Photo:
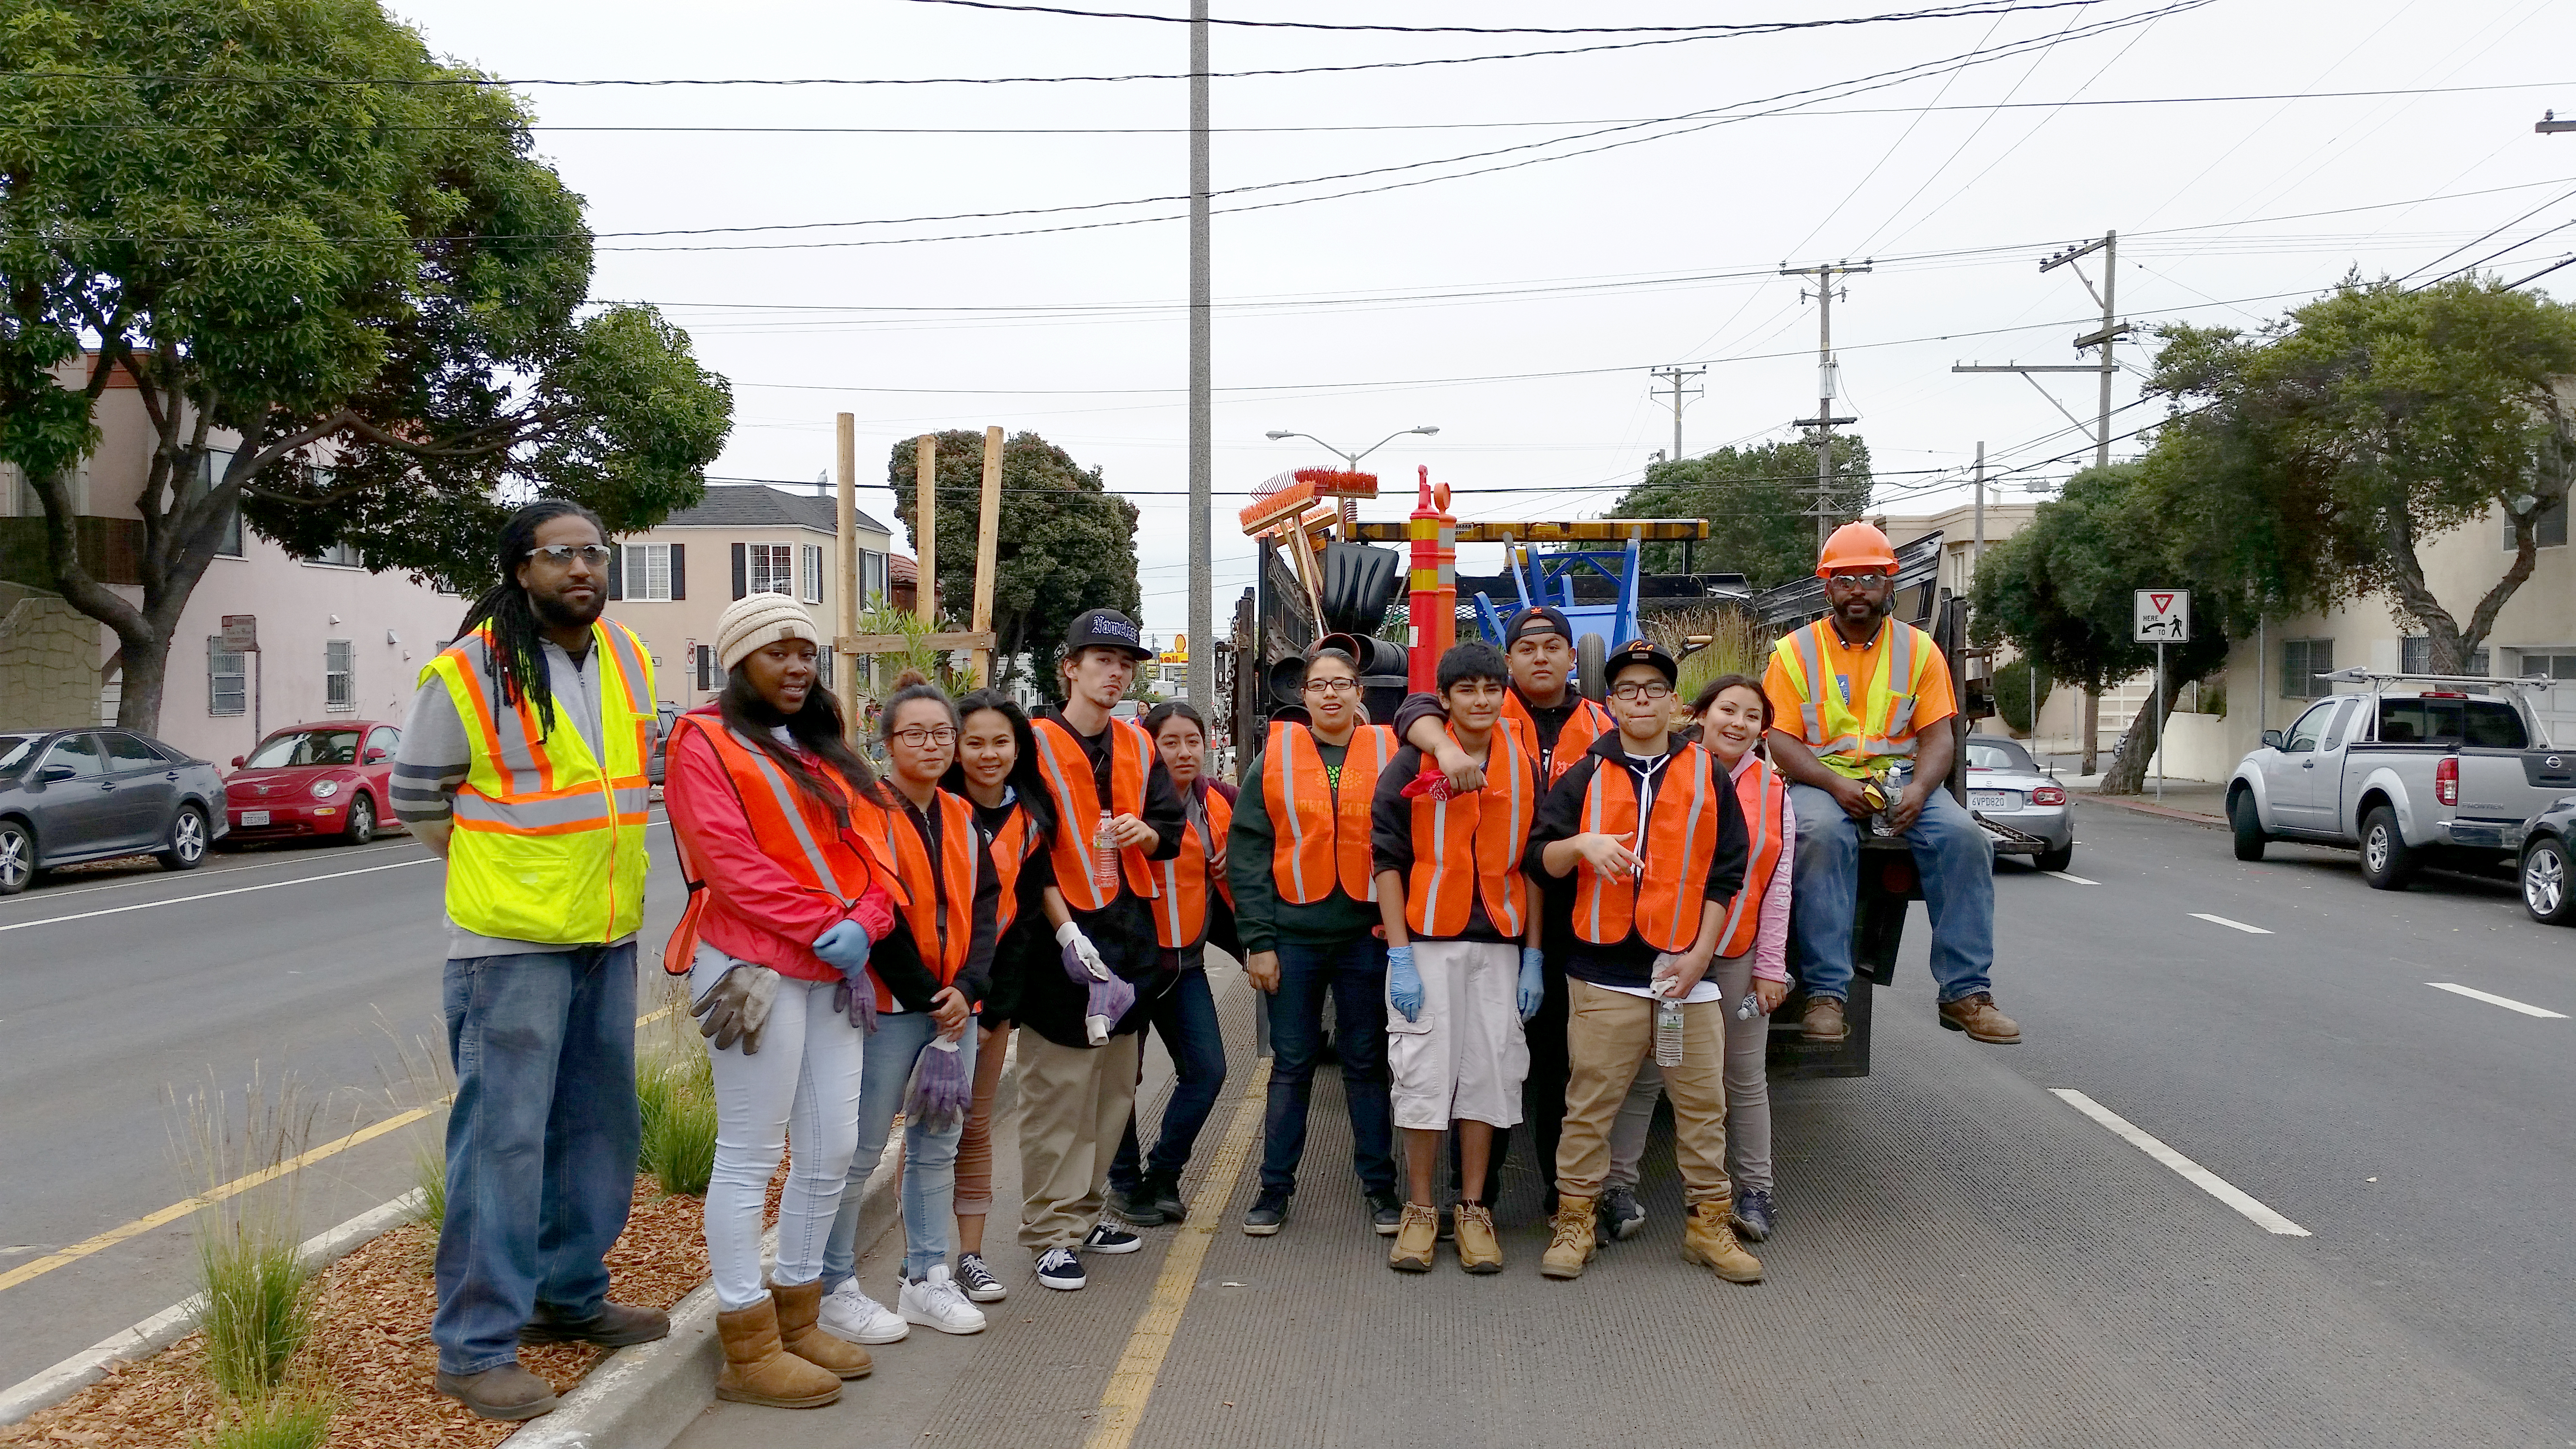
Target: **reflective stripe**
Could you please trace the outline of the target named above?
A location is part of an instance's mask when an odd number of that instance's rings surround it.
[[[1595,781],[1587,791],[1586,812],[1586,829],[1588,833],[1600,833],[1602,821],[1603,793],[1599,786],[1598,777],[1600,769],[1625,767],[1605,762],[1596,764]],[[1598,940],[1601,932],[1601,904],[1603,893],[1596,879],[1587,893],[1590,898],[1589,930],[1585,939]],[[1583,872],[1585,868],[1579,860],[1577,866],[1578,873]]]
[[[727,731],[742,747],[746,760],[766,787],[817,881],[833,879],[833,871],[823,851],[813,836],[799,806],[798,793],[773,760],[755,745],[727,727]]]
[[[1271,757],[1280,773],[1281,793],[1291,840],[1288,864],[1294,886],[1293,897],[1300,902],[1314,899],[1304,880],[1305,831],[1298,805],[1296,788],[1302,762],[1295,759],[1299,726],[1288,722],[1279,722],[1272,725]]]
[[[1684,866],[1697,855],[1698,831],[1702,814],[1710,804],[1709,755],[1702,749],[1694,760],[1693,798],[1684,828],[1682,859]],[[1667,926],[1667,939],[1683,939],[1683,914],[1692,898],[1692,892],[1684,891],[1676,893],[1672,917]],[[1640,832],[1642,837],[1650,832],[1651,818],[1650,814]],[[1695,941],[1697,932],[1693,922],[1688,938]],[[1704,905],[1704,879],[1699,898]]]
[[[1776,821],[1768,809],[1747,809],[1746,813],[1748,830],[1747,877],[1731,901],[1719,932],[1720,954],[1729,954],[1722,948],[1732,941],[1747,910],[1758,903],[1768,879],[1756,883],[1752,874],[1754,867],[1762,858]],[[1752,759],[1752,769],[1759,787],[1755,793],[1755,800],[1766,800],[1770,767],[1758,755]]]

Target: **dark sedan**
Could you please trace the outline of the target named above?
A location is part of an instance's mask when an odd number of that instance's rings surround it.
[[[2535,921],[2559,925],[2576,925],[2576,879],[2571,879],[2571,859],[2576,853],[2576,794],[2563,797],[2525,823],[2519,862],[2519,882],[2526,911]]]
[[[171,746],[130,731],[111,729],[0,731],[0,896],[21,892],[41,869],[127,855],[154,854],[167,869],[184,870],[199,866],[209,845],[227,831],[223,784],[214,766]]]

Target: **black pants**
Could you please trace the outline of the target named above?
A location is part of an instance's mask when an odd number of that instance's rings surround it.
[[[1544,1002],[1539,1012],[1524,1025],[1531,1065],[1523,1086],[1523,1115],[1533,1140],[1539,1174],[1548,1194],[1552,1196],[1570,1066],[1566,1035],[1570,1006],[1567,978],[1558,960],[1550,956],[1543,966]],[[1511,1133],[1496,1132],[1481,1201],[1491,1208],[1500,1198]],[[1459,1189],[1463,1179],[1455,1133],[1451,1135],[1451,1185]]]

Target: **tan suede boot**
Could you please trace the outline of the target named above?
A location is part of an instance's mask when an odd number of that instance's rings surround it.
[[[841,1381],[832,1373],[783,1350],[779,1336],[775,1301],[764,1301],[743,1309],[718,1313],[718,1329],[726,1361],[717,1379],[716,1394],[719,1399],[756,1405],[787,1408],[810,1408],[832,1404],[842,1395]]]
[[[820,1329],[817,1325],[822,1289],[820,1279],[799,1285],[772,1285],[771,1292],[776,1309],[780,1339],[785,1351],[845,1380],[866,1377],[872,1370],[872,1358],[866,1349]]]
[[[1556,1279],[1572,1279],[1580,1276],[1589,1260],[1597,1250],[1595,1219],[1596,1198],[1560,1194],[1559,1207],[1552,1221],[1552,1239],[1542,1259],[1542,1275]]]
[[[1726,1281],[1749,1284],[1762,1281],[1763,1266],[1737,1239],[1730,1221],[1731,1198],[1718,1198],[1694,1204],[1685,1220],[1682,1252],[1686,1260],[1709,1267]]]
[[[1484,1204],[1463,1202],[1458,1205],[1455,1216],[1456,1248],[1461,1267],[1470,1274],[1490,1274],[1502,1271],[1503,1261],[1490,1210]]]
[[[1403,1272],[1420,1273],[1429,1271],[1435,1258],[1439,1215],[1436,1209],[1426,1204],[1408,1202],[1404,1206],[1388,1261],[1391,1268]]]

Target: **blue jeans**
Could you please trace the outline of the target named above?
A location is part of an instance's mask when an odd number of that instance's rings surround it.
[[[937,1035],[935,1018],[928,1012],[881,1013],[877,1032],[865,1040],[856,1150],[825,1250],[821,1278],[827,1293],[855,1276],[856,1237],[865,1184],[877,1165],[889,1139],[893,1118],[900,1109],[920,1053]],[[907,1281],[924,1277],[929,1268],[946,1261],[961,1122],[943,1133],[928,1132],[920,1124],[907,1122],[901,1181],[901,1207],[907,1245],[901,1272]],[[970,1028],[959,1042],[963,1064],[971,1080],[976,1033]]]
[[[1904,834],[1921,881],[1934,931],[1929,964],[1943,1003],[1989,990],[1993,950],[1993,850],[1984,832],[1944,788],[1933,790],[1916,821]],[[1796,822],[1792,927],[1797,977],[1809,996],[1847,999],[1853,971],[1852,941],[1860,851],[1858,826],[1826,790],[1792,783],[1788,791]]]
[[[1110,1184],[1123,1192],[1137,1189],[1144,1171],[1175,1182],[1187,1165],[1197,1138],[1220,1096],[1227,1073],[1226,1051],[1204,967],[1192,966],[1179,972],[1176,982],[1148,1005],[1148,1022],[1174,1060],[1177,1078],[1159,1124],[1157,1144],[1149,1155],[1142,1155],[1133,1111],[1109,1173]]]
[[[641,1135],[635,1084],[635,945],[631,943],[528,954],[451,959],[444,964],[443,1000],[457,1089],[446,1128],[446,1209],[434,1265],[438,1302],[431,1329],[442,1373],[473,1374],[516,1362],[519,1330],[541,1309],[554,1320],[580,1321],[602,1313],[610,1281],[603,1259],[628,1223]]]
[[[1333,944],[1277,943],[1280,985],[1267,1004],[1274,1059],[1267,1095],[1261,1189],[1266,1192],[1292,1193],[1305,1145],[1312,1081],[1322,1043],[1322,1016],[1328,994],[1335,1008],[1337,1049],[1353,1139],[1353,1163],[1365,1192],[1392,1193],[1395,1180],[1389,1072],[1385,1044],[1386,951],[1383,941],[1365,935]]]

